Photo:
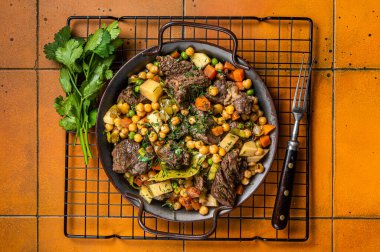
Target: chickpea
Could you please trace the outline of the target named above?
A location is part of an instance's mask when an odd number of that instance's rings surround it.
[[[195,148],[195,142],[191,140],[191,141],[186,142],[186,144],[187,148],[191,149]]]
[[[227,123],[223,123],[222,126],[224,132],[226,132],[230,131],[230,125]]]
[[[129,135],[122,133],[124,132],[120,132],[120,135],[119,133],[120,138],[124,139]]]
[[[218,154],[213,154],[212,159],[213,163],[220,163],[221,161],[221,156]]]
[[[141,120],[136,123],[137,127],[137,128],[141,130],[145,125],[145,122],[142,120]]]
[[[262,144],[261,144],[260,140],[257,140],[255,143],[257,148],[262,148]]]
[[[249,168],[248,168],[251,172],[252,176],[253,176],[257,173],[255,172],[256,168],[256,163],[254,162],[252,162],[248,164],[249,166]]]
[[[249,89],[251,88],[252,84],[252,83],[251,79],[247,79],[243,81],[243,87],[248,90]]]
[[[183,116],[187,116],[189,114],[189,110],[185,109],[183,109],[182,108],[181,113]]]
[[[207,215],[209,211],[208,207],[206,206],[201,206],[199,210],[199,213],[202,215]]]
[[[258,117],[257,114],[251,114],[250,119],[253,123],[254,122],[257,121]]]
[[[253,104],[256,105],[258,104],[258,99],[255,95],[253,98]]]
[[[114,125],[116,126],[120,126],[121,122],[121,119],[117,117],[117,118],[114,119]]]
[[[144,111],[148,113],[152,111],[152,105],[150,104],[144,104]]]
[[[226,110],[223,110],[222,113],[223,118],[226,120],[231,119],[231,115],[226,112]]]
[[[230,115],[232,115],[233,114],[235,109],[233,105],[230,105],[226,107],[226,112]]]
[[[142,135],[140,134],[135,134],[134,139],[135,142],[140,143],[143,139]]]
[[[118,104],[117,106],[121,113],[126,114],[127,114],[130,109],[130,105],[129,107],[128,103],[120,103],[122,104]]]
[[[115,128],[112,133],[112,134],[117,135],[120,133],[120,130],[116,129],[118,128]]]
[[[190,116],[188,120],[188,121],[192,126],[196,121],[196,120],[194,116]]]
[[[143,71],[139,73],[138,76],[139,78],[145,80],[146,78],[146,72]]]
[[[160,133],[159,131],[159,137],[160,139],[164,139],[166,137],[166,133],[165,133],[161,131]]]
[[[175,104],[173,106],[172,104],[172,109],[174,113],[178,113],[180,110],[179,106]]]
[[[154,74],[152,72],[148,72],[146,75],[147,79],[151,79],[154,78]]]
[[[180,122],[180,118],[177,116],[176,116],[171,119],[171,123],[174,125],[178,125]]]
[[[137,113],[136,114],[141,117],[143,117],[147,114],[146,113],[145,111],[137,111]]]
[[[214,107],[214,113],[218,114],[222,113],[223,109],[223,105],[219,104],[215,104]]]
[[[246,139],[247,138],[248,138],[252,136],[252,131],[249,129],[245,129],[244,131]]]
[[[156,174],[156,172],[152,170],[148,172],[148,177],[151,178],[155,176]]]
[[[122,133],[126,135],[128,135],[129,131],[127,128],[122,128],[121,130],[121,134]]]
[[[172,204],[174,210],[176,211],[181,209],[182,205],[177,201],[178,202],[174,202],[173,205]]]
[[[166,124],[162,125],[160,129],[161,131],[162,132],[166,134],[169,133],[170,129],[168,125],[169,124]]]
[[[224,117],[220,117],[218,118],[217,119],[217,123],[218,125],[222,125],[226,122]]]
[[[180,192],[180,195],[183,197],[188,197],[188,195],[186,189],[182,189]]]
[[[248,185],[250,181],[248,178],[244,177],[241,181],[242,184],[244,185]]]
[[[261,125],[265,125],[267,122],[267,118],[265,117],[259,117],[259,124]]]
[[[204,169],[208,167],[209,167],[209,165],[207,161],[203,161],[201,165],[202,168]]]
[[[140,122],[140,116],[136,115],[132,116],[132,122],[137,123],[139,120]]]
[[[144,127],[140,129],[140,133],[144,136],[147,134],[148,130],[146,127]]]
[[[150,70],[150,68],[154,65],[152,63],[148,63],[146,66],[146,69],[149,70]]]
[[[255,156],[260,156],[264,154],[264,150],[263,149],[259,147],[259,149],[258,147],[255,153]]]
[[[190,56],[190,57],[194,55],[195,52],[194,49],[195,48],[189,47],[185,50],[186,55]]]
[[[137,113],[138,111],[143,112],[144,110],[144,104],[140,103],[136,105],[136,109]]]
[[[225,156],[226,154],[226,153],[225,149],[220,147],[218,153],[221,157]]]
[[[191,141],[192,139],[192,137],[190,136],[186,136],[185,138],[185,142]]]
[[[137,75],[132,75],[129,79],[132,81],[136,79],[137,77],[138,79]]]
[[[258,173],[263,173],[264,171],[264,166],[260,163],[259,162],[256,166],[255,172]]]
[[[150,67],[149,71],[154,74],[157,74],[159,71],[158,67],[154,65]]]
[[[216,96],[218,93],[218,88],[214,86],[210,86],[208,89],[208,93],[212,96]]]
[[[244,177],[248,179],[252,177],[252,174],[250,170],[245,170],[244,173]]]
[[[136,132],[137,130],[137,125],[134,123],[130,123],[132,124],[129,124],[128,128],[130,132]]]
[[[255,112],[256,112],[260,109],[258,105],[256,104],[255,103],[252,107],[252,111]]]
[[[218,71],[223,71],[224,67],[222,63],[220,63],[220,62],[215,65],[215,70]]]
[[[160,104],[156,102],[153,102],[151,105],[153,110],[159,110],[160,108]]]
[[[111,124],[105,124],[105,127],[106,131],[110,132],[110,130],[111,132],[114,126]]]
[[[184,187],[187,188],[194,186],[193,185],[193,184],[192,180],[186,180],[184,183]]]
[[[157,133],[152,131],[151,133],[150,131],[149,137],[148,137],[151,142],[155,142],[157,139],[158,138]]]
[[[244,121],[246,121],[250,118],[248,114],[242,114],[241,117]]]
[[[211,145],[209,148],[209,150],[211,154],[215,154],[218,153],[219,149],[220,148],[216,145]]]
[[[258,116],[261,117],[263,116],[264,112],[262,110],[258,110],[257,113]]]
[[[207,155],[209,152],[209,147],[207,146],[201,146],[199,149],[199,153],[203,155]]]
[[[204,147],[204,143],[201,141],[196,141],[195,144],[195,148],[200,149],[203,145]]]

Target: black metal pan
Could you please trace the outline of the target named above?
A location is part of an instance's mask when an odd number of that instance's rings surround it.
[[[128,77],[144,69],[146,64],[153,61],[157,55],[165,55],[170,53],[175,50],[182,51],[191,46],[198,52],[204,52],[211,57],[215,57],[223,61],[228,61],[233,63],[237,67],[244,69],[246,77],[252,80],[255,93],[259,100],[259,104],[264,113],[267,118],[269,123],[276,126],[276,130],[270,135],[272,143],[270,147],[269,152],[262,162],[265,168],[264,173],[255,175],[248,186],[246,186],[243,194],[238,197],[235,204],[235,208],[240,205],[253,194],[264,181],[274,159],[278,140],[278,126],[277,117],[273,101],[265,85],[259,76],[248,63],[236,55],[238,42],[235,35],[231,31],[221,27],[204,24],[178,21],[180,22],[170,22],[160,28],[158,40],[158,45],[150,48],[136,55],[123,65],[110,82],[104,93],[100,103],[96,129],[97,137],[97,144],[99,155],[105,171],[111,182],[119,192],[135,206],[139,208],[138,220],[140,225],[145,231],[158,235],[182,239],[205,239],[215,231],[217,223],[218,216],[225,214],[233,210],[233,208],[222,206],[215,208],[211,208],[208,214],[204,216],[195,211],[188,212],[183,209],[178,211],[173,211],[168,208],[162,208],[162,202],[153,201],[149,205],[139,196],[139,192],[131,187],[122,175],[112,171],[112,154],[113,144],[108,143],[104,134],[104,125],[102,118],[111,106],[115,104],[119,94],[128,84]],[[232,52],[213,44],[197,41],[187,40],[163,43],[163,34],[166,29],[172,26],[188,26],[215,30],[229,35],[233,41],[234,45]],[[197,235],[173,234],[150,229],[144,223],[142,219],[142,215],[144,211],[159,218],[165,219],[170,221],[187,222],[200,221],[209,219],[213,219],[213,224],[210,230],[203,234]]]

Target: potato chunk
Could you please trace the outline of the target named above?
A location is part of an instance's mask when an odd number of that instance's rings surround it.
[[[140,93],[148,99],[153,102],[157,102],[163,93],[163,90],[160,84],[160,83],[157,82],[151,79],[147,79],[140,87]]]

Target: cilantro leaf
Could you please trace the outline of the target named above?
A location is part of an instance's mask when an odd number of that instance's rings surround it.
[[[56,60],[61,63],[68,67],[70,69],[78,70],[78,65],[74,62],[82,56],[83,50],[82,46],[80,42],[74,39],[70,39],[65,45],[64,47],[59,47],[56,52],[55,54],[56,56]]]
[[[70,93],[72,88],[70,78],[70,74],[68,69],[66,68],[62,68],[60,71],[60,76],[59,80],[61,84],[62,88],[66,93]]]
[[[109,69],[105,71],[105,77],[108,81],[109,80],[113,77],[113,71]]]
[[[120,33],[120,28],[118,26],[118,21],[115,21],[111,23],[106,29],[110,34],[112,40],[113,40],[118,37],[118,36]]]
[[[68,116],[63,118],[59,121],[59,125],[63,128],[68,131],[76,130],[77,129],[77,125],[76,120],[74,117]]]
[[[108,48],[111,41],[111,37],[109,32],[108,31],[104,31],[102,37],[101,43],[94,49],[94,53],[95,53],[101,57],[104,58],[108,57],[110,55],[109,50],[109,48]]]
[[[95,50],[96,48],[102,41],[104,30],[102,29],[98,29],[94,34],[90,35],[88,39],[84,48],[84,52],[91,51]]]
[[[93,128],[91,127],[95,126],[98,112],[97,109],[92,110],[89,114],[88,121],[88,128]]]
[[[55,54],[56,50],[60,47],[63,47],[67,41],[71,38],[71,33],[70,28],[69,26],[65,26],[59,31],[55,34],[54,38],[55,41],[51,43],[46,44],[44,47],[44,52],[47,59],[54,60],[56,59],[56,55]]]

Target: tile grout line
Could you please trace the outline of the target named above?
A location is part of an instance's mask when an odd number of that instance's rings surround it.
[[[335,55],[336,46],[335,48],[336,34],[336,0],[332,0],[333,6],[333,24],[332,51],[333,60],[332,63],[332,117],[332,169],[332,199],[331,218],[332,216],[331,225],[331,251],[334,251],[334,245],[335,247],[334,241],[335,237],[334,236],[334,182],[335,170],[334,172],[335,166],[335,144],[334,146],[335,140],[335,87]]]
[[[40,240],[39,233],[39,0],[36,0],[36,65],[36,97],[36,104],[37,108],[36,113],[37,118],[36,119],[37,130],[36,134],[37,138],[36,140],[37,150],[37,158],[36,171],[37,169],[36,186],[37,190],[36,197],[37,198],[36,205],[37,209],[36,222],[36,251],[39,251],[39,238]]]

